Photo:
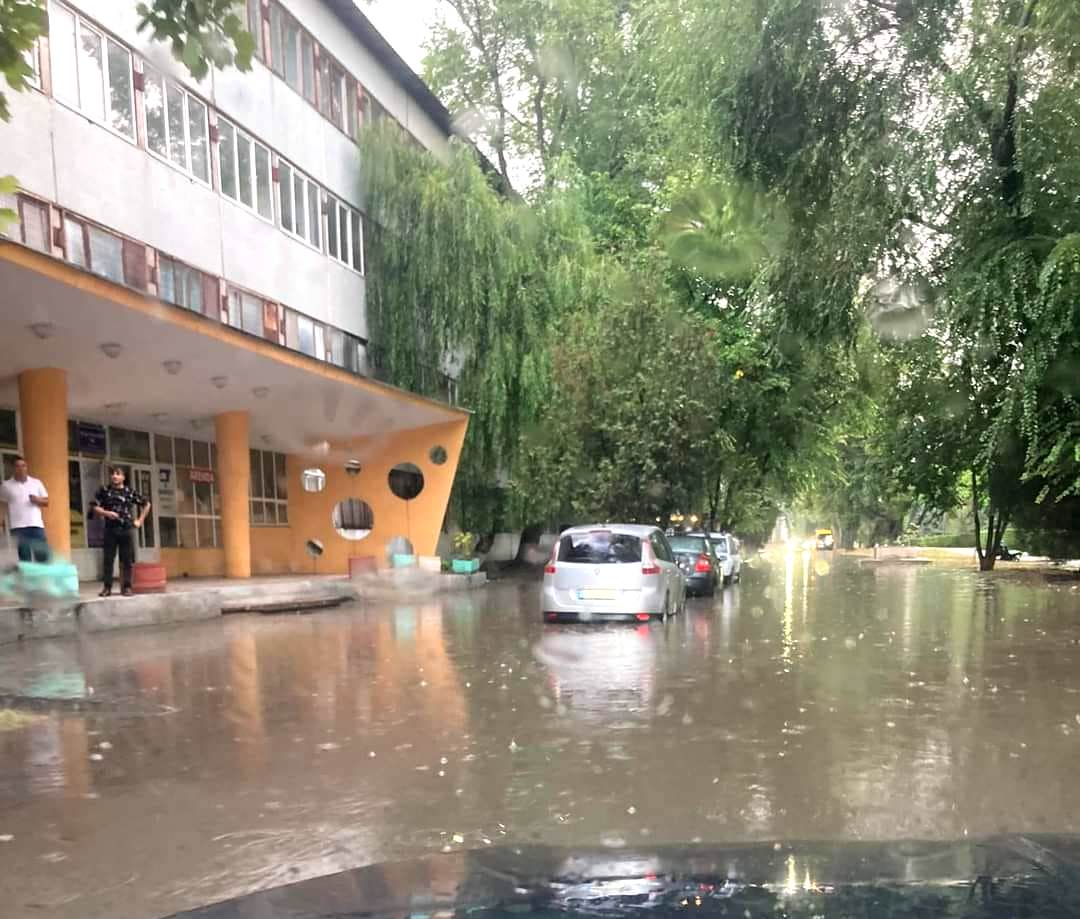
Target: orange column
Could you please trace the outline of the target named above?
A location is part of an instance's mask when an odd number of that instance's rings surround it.
[[[19,412],[22,434],[22,447],[31,475],[41,480],[49,494],[49,506],[43,510],[47,538],[52,551],[65,558],[70,556],[71,546],[67,430],[67,386],[66,373],[63,369],[44,368],[24,371],[18,375],[19,399]]]
[[[216,486],[221,498],[221,529],[223,537],[226,576],[230,578],[246,578],[251,576],[251,548],[249,506],[250,480],[250,420],[247,412],[236,411],[221,414],[215,417],[216,444],[218,465]]]

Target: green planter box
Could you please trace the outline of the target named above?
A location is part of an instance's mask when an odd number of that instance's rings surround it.
[[[460,559],[456,558],[452,560],[452,572],[458,574],[472,574],[480,570],[480,559]]]

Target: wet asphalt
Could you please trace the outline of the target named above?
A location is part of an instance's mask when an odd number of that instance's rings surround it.
[[[28,716],[0,721],[0,899],[3,915],[144,919],[282,883],[380,861],[519,842],[612,847],[761,840],[952,839],[1003,832],[1074,832],[1080,825],[1080,591],[1072,584],[1027,583],[956,568],[864,565],[828,554],[779,551],[754,560],[741,583],[690,604],[686,616],[650,625],[545,625],[538,614],[538,585],[516,583],[396,605],[359,605],[309,615],[235,616],[193,626],[137,630],[0,647],[0,694],[38,702]]]

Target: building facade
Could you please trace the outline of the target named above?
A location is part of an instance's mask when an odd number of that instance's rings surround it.
[[[246,14],[258,48],[252,72],[214,71],[196,82],[163,45],[138,32],[134,0],[48,0],[50,28],[32,54],[34,89],[8,95],[13,120],[0,126],[0,173],[16,175],[21,189],[2,203],[18,214],[0,242],[0,454],[6,477],[14,454],[23,453],[52,496],[46,519],[51,544],[74,559],[85,577],[97,576],[99,532],[85,510],[108,465],[119,462],[155,505],[150,524],[140,536],[141,558],[164,561],[170,576],[277,573],[312,570],[309,540],[323,544],[320,571],[344,571],[353,555],[381,557],[390,538],[406,535],[420,553],[434,552],[467,424],[467,414],[454,405],[454,381],[432,367],[441,401],[385,386],[366,320],[365,219],[357,138],[372,125],[389,119],[406,139],[441,155],[449,143],[450,115],[349,0],[246,0]],[[0,553],[10,551],[6,534],[0,534]]]

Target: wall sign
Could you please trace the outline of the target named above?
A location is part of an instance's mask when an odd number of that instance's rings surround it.
[[[78,421],[76,429],[78,449],[81,453],[95,455],[106,455],[106,431],[103,425]]]

